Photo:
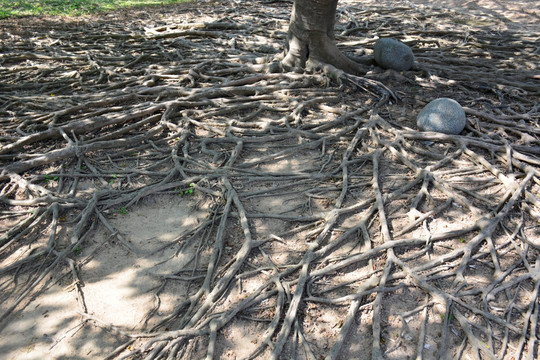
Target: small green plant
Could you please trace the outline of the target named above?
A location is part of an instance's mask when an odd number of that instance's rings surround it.
[[[77,246],[73,249],[73,253],[76,255],[79,255],[81,253],[83,249],[81,247]]]
[[[115,183],[114,182],[117,178],[117,174],[114,174],[113,177],[109,182],[111,186]]]
[[[448,320],[450,322],[452,322],[454,319],[453,315],[451,314],[450,313]],[[446,317],[446,314],[441,314],[440,317],[441,315],[441,320],[443,320],[444,321]]]
[[[58,180],[59,177],[57,176],[52,177],[48,174],[45,175],[45,180],[47,183],[51,181],[55,181]]]
[[[129,213],[128,212],[126,208],[125,207],[121,207],[121,209],[120,207],[118,211],[120,212],[120,213],[125,215]]]
[[[181,190],[180,189],[179,195],[180,197],[184,195],[188,195],[193,193],[195,184],[194,183],[190,183],[189,186],[189,188]]]

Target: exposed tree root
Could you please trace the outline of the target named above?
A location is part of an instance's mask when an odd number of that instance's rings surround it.
[[[0,36],[10,45],[0,57],[0,76],[5,79],[0,91],[0,225],[0,331],[47,288],[67,277],[83,327],[99,326],[117,340],[107,359],[228,358],[221,340],[236,320],[247,326],[266,324],[244,358],[359,358],[350,344],[362,342],[369,358],[440,358],[445,354],[494,359],[533,359],[538,350],[540,177],[538,85],[529,66],[540,61],[532,33],[508,31],[493,39],[492,26],[469,26],[470,16],[437,9],[359,7],[345,0],[338,10],[338,40],[372,45],[363,32],[393,35],[407,27],[409,43],[432,76],[422,77],[415,71],[406,72],[385,85],[375,80],[378,70],[370,67],[364,77],[348,74],[349,68],[325,56],[338,48],[324,46],[310,61],[308,73],[259,73],[264,64],[272,62],[287,36],[289,3],[260,1],[252,4],[200,3],[207,19],[192,9],[166,14],[167,22],[136,22],[125,28],[117,21],[86,22],[75,27],[58,22],[34,25],[24,30],[8,20]],[[141,260],[149,255],[121,233],[113,219],[155,197],[191,196],[192,191],[198,202],[211,204],[208,217],[188,233],[178,234],[172,244],[197,245],[197,252],[187,265],[160,277],[160,286],[151,290],[156,303],[134,331],[103,321],[85,301],[85,271],[98,253],[110,246]],[[426,102],[446,95],[465,105],[469,124],[460,136],[415,131],[415,116]],[[172,284],[185,288],[173,309],[157,318],[164,292]],[[110,236],[91,252],[81,250],[98,227]],[[308,59],[289,56],[283,61],[289,69],[305,65]],[[40,41],[41,47],[29,49],[25,31]],[[269,21],[266,27],[253,26],[253,19]],[[55,32],[40,32],[44,26],[55,28]]]

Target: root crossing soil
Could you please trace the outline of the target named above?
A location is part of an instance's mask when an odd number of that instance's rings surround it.
[[[7,359],[536,359],[538,355],[540,268],[540,111],[538,1],[438,1],[376,1],[339,1],[335,36],[341,50],[351,56],[371,56],[375,40],[394,36],[412,48],[419,66],[403,74],[374,67],[363,77],[331,72],[273,73],[264,71],[282,52],[292,3],[288,1],[203,1],[76,18],[22,18],[2,21],[0,58],[0,354]],[[416,131],[416,115],[429,101],[442,97],[455,98],[465,109],[468,124],[460,136]]]

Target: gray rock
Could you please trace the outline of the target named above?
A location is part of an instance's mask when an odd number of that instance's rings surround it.
[[[420,112],[417,117],[417,126],[420,131],[431,131],[457,135],[463,130],[466,124],[466,116],[464,110],[458,102],[452,99],[446,98],[440,98],[429,102]]]
[[[377,41],[374,47],[374,58],[378,65],[384,68],[402,71],[408,70],[414,65],[414,56],[411,48],[397,40],[390,38],[384,38]]]

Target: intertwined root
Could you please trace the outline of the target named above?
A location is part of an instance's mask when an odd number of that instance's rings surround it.
[[[30,51],[21,26],[6,24],[10,53],[2,58],[0,73],[6,85],[0,89],[2,133],[0,139],[2,224],[0,238],[0,297],[2,326],[17,319],[28,304],[55,283],[71,279],[61,290],[71,295],[82,327],[102,326],[110,335],[110,358],[211,358],[232,356],[246,348],[245,358],[336,358],[437,356],[443,354],[498,358],[534,358],[537,347],[539,272],[538,222],[540,218],[538,143],[538,84],[525,69],[539,61],[532,34],[516,33],[494,38],[491,27],[469,28],[469,17],[427,8],[423,22],[414,8],[361,10],[348,3],[347,13],[368,18],[369,31],[387,26],[389,33],[407,23],[419,45],[414,52],[434,76],[422,79],[413,71],[383,86],[339,70],[327,55],[334,45],[325,40],[313,59],[326,64],[322,73],[257,73],[257,64],[272,50],[277,53],[286,36],[290,9],[282,4],[261,2],[247,8],[207,7],[202,13],[228,14],[227,22],[207,23],[195,9],[165,15],[167,25],[133,21],[128,29],[116,21],[67,25],[63,21],[27,27],[42,45]],[[175,233],[165,260],[193,256],[183,265],[153,278],[154,306],[129,330],[107,322],[85,300],[92,289],[83,286],[105,252],[120,251],[135,271],[153,255],[142,246],[153,239],[130,239],[121,221],[157,197],[178,205],[207,206],[207,214],[187,233]],[[465,106],[469,123],[463,134],[454,136],[414,131],[416,114],[432,97],[453,97]],[[268,19],[272,20],[266,28],[252,27],[253,19]],[[454,19],[451,29],[430,19]],[[94,244],[97,230],[107,234],[102,243]],[[489,57],[478,58],[477,49],[489,49]],[[463,31],[471,33],[470,42],[463,43]],[[123,275],[100,268],[109,277]],[[520,57],[513,56],[518,37]],[[138,284],[125,283],[137,294]],[[250,329],[235,338],[236,329]]]

